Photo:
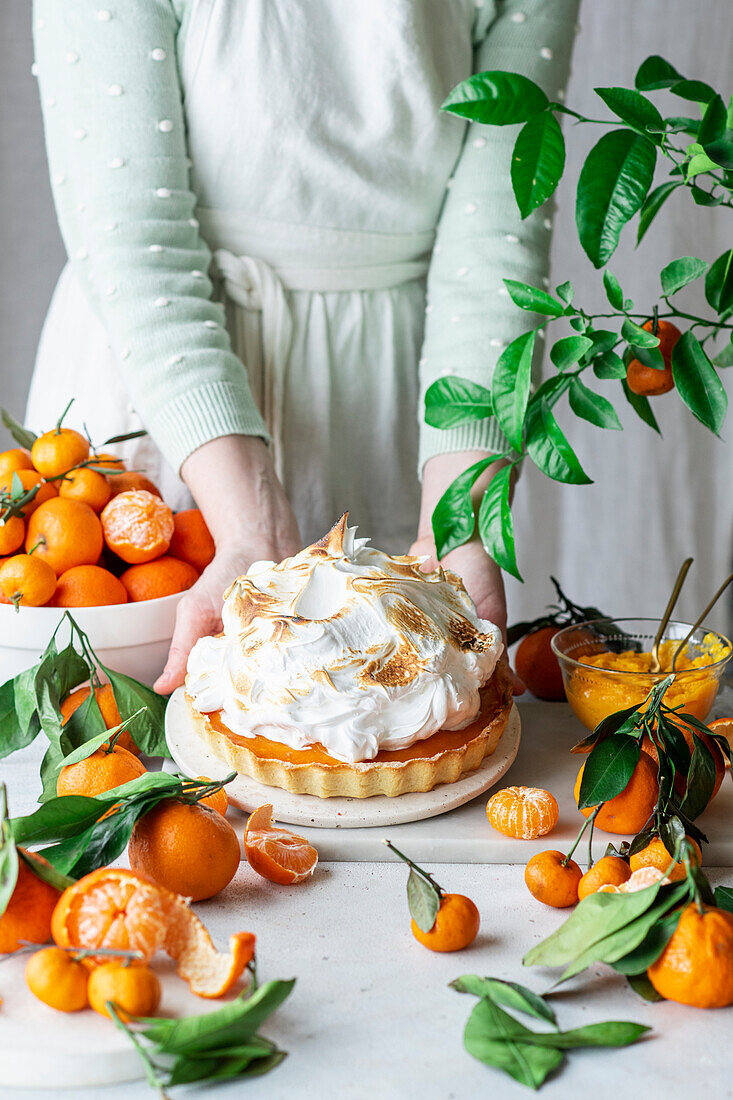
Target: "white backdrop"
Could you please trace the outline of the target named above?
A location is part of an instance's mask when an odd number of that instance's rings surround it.
[[[613,397],[624,424],[624,433],[593,431],[564,411],[559,416],[595,484],[587,487],[560,487],[526,469],[518,487],[516,502],[518,555],[526,584],[510,583],[510,618],[538,614],[552,595],[548,575],[554,572],[577,602],[593,602],[614,614],[658,614],[679,563],[688,552],[697,558],[680,604],[681,615],[695,615],[731,566],[733,543],[730,488],[733,477],[733,451],[727,441],[717,441],[683,412],[674,394],[654,403],[665,438],[660,440],[614,395],[618,384],[600,383],[599,390]],[[21,416],[43,315],[64,257],[48,188],[35,80],[31,77],[30,0],[1,0],[0,15],[0,338],[2,342],[0,402]],[[567,93],[568,104],[593,116],[604,110],[591,88],[632,82],[638,64],[648,53],[661,53],[684,74],[711,81],[726,97],[733,89],[727,82],[733,48],[733,6],[729,0],[643,0],[584,0],[572,78]],[[700,210],[675,195],[638,252],[630,236],[609,265],[641,309],[656,300],[659,267],[678,255],[690,254],[711,260],[731,244],[730,212]],[[601,135],[598,129],[565,127],[569,158],[568,183],[561,188],[553,251],[554,281],[573,280],[584,305],[604,309],[600,278],[579,250],[573,219],[574,182],[585,150]],[[713,618],[719,628],[731,628],[730,599]],[[679,99],[674,112],[685,113],[687,105]]]

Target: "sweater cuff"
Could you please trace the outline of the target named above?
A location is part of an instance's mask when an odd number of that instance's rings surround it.
[[[240,386],[228,381],[215,381],[194,389],[171,400],[156,414],[149,426],[151,434],[171,467],[177,471],[192,452],[213,439],[228,435],[245,435],[258,436],[269,442],[270,438],[262,418],[254,404],[247,385]]]
[[[472,450],[484,450],[490,453],[511,452],[511,447],[494,417],[480,420],[473,421],[455,428],[447,429],[439,429],[426,424],[421,424],[418,473],[421,479],[425,463],[436,454]]]

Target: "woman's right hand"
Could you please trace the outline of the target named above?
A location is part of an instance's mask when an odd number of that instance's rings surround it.
[[[227,436],[209,442],[189,456],[182,468],[182,475],[200,508],[214,539],[216,550],[214,559],[179,603],[173,637],[165,669],[154,685],[157,693],[168,694],[184,683],[188,656],[196,640],[221,629],[222,596],[227,587],[256,560],[280,561],[302,548],[297,521],[276,473],[267,446],[257,437]]]

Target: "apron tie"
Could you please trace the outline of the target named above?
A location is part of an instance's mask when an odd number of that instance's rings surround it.
[[[237,256],[227,250],[219,249],[213,255],[215,270],[222,281],[226,296],[246,310],[261,312],[264,377],[264,417],[271,434],[273,457],[277,474],[282,479],[283,416],[285,377],[293,332],[292,316],[283,282],[272,267],[260,259],[249,256]]]

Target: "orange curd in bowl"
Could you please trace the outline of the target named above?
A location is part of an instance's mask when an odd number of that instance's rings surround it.
[[[630,650],[619,652],[606,651],[577,658],[583,667],[573,669],[566,681],[566,694],[573,711],[586,728],[592,729],[608,715],[642,702],[654,685],[669,674],[674,653],[680,641],[670,639],[661,643],[659,649],[661,673],[651,673],[652,652],[635,652]],[[701,720],[707,716],[716,697],[721,669],[712,667],[729,655],[729,648],[713,633],[705,637],[698,656],[681,655],[676,664],[677,677],[667,690],[663,701],[670,707],[684,705],[686,711]]]

